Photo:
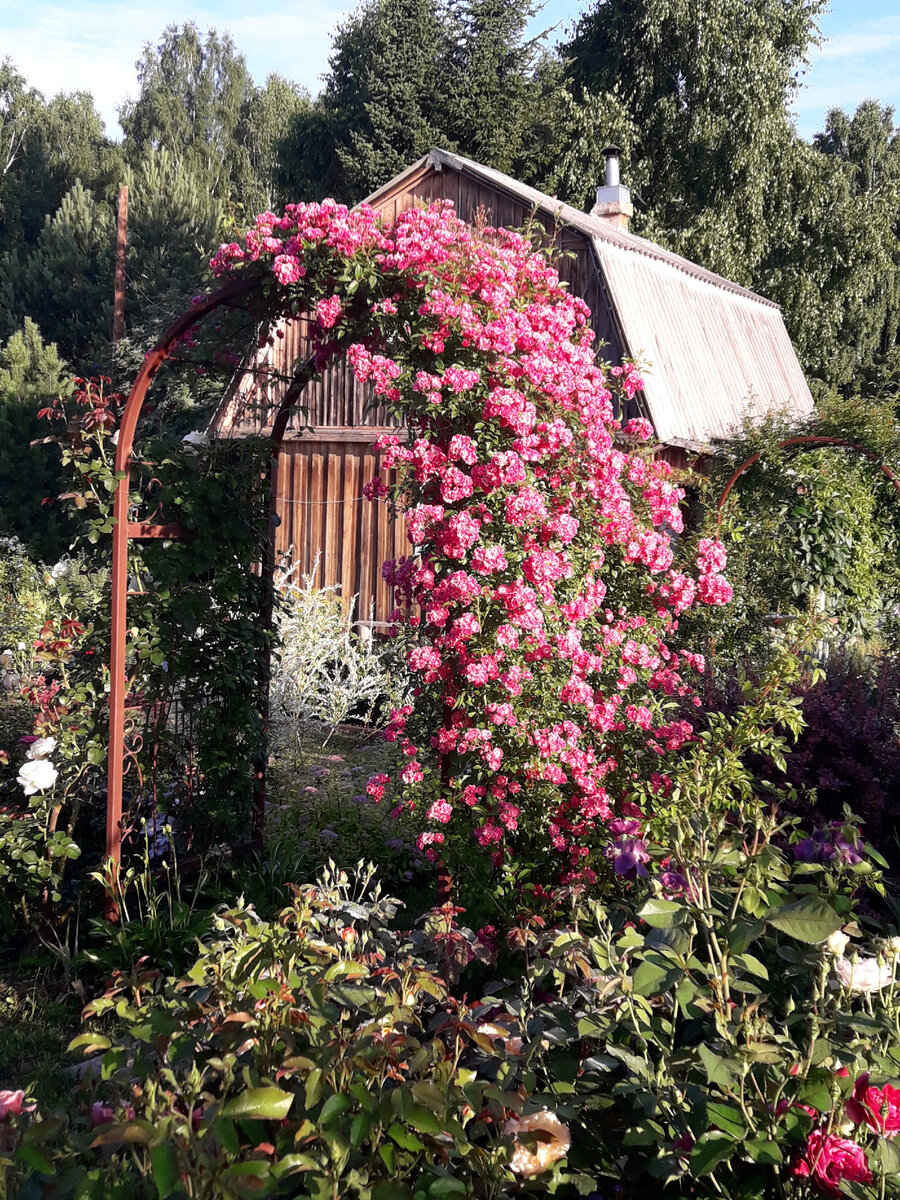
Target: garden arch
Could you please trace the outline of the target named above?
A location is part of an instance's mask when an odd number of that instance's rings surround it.
[[[790,449],[795,452],[800,452],[804,447],[823,448],[834,447],[852,450],[874,462],[890,481],[896,493],[900,496],[900,482],[894,473],[874,452],[851,440],[845,438],[815,435],[807,435],[782,440],[776,444],[778,449]],[[721,528],[724,506],[732,490],[742,476],[763,457],[763,450],[747,458],[734,472],[724,487],[717,503],[717,528]]]

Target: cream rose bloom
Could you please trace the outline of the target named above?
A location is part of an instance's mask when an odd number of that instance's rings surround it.
[[[505,1124],[503,1133],[515,1137],[514,1151],[510,1163],[510,1168],[515,1174],[527,1177],[533,1177],[549,1169],[553,1164],[567,1155],[571,1142],[569,1131],[556,1115],[548,1110],[520,1117],[510,1117]],[[532,1135],[535,1141],[533,1152],[518,1139],[523,1135]]]
[[[875,958],[863,958],[853,962],[844,957],[837,957],[834,966],[836,975],[842,984],[853,993],[870,993],[891,985],[893,973],[889,963],[880,964]]]
[[[827,938],[825,945],[828,952],[834,956],[839,957],[843,955],[850,941],[849,937],[841,931],[836,931]]]
[[[50,756],[56,747],[58,741],[53,737],[46,737],[38,739],[30,745],[26,753],[26,758],[30,760],[42,759]]]

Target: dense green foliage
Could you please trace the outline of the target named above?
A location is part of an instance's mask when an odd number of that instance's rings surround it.
[[[252,439],[203,448],[167,440],[145,443],[153,465],[134,472],[133,509],[148,519],[179,520],[189,532],[182,542],[133,544],[131,548],[126,736],[128,763],[123,831],[126,857],[141,853],[144,822],[176,824],[178,847],[196,851],[249,836],[253,783],[264,738],[262,711],[270,633],[264,617],[272,587],[254,570],[265,542],[268,512],[263,449]],[[60,439],[63,466],[70,476],[68,503],[79,513],[77,545],[91,558],[64,559],[50,571],[32,562],[19,543],[11,543],[2,577],[11,614],[3,629],[12,644],[19,724],[4,756],[6,800],[0,812],[0,891],[4,921],[40,929],[52,904],[76,904],[87,871],[102,855],[106,791],[110,630],[109,566],[113,494],[117,484],[111,436],[122,397],[105,389],[103,380],[80,381],[72,396],[54,401],[49,414]],[[29,769],[44,770],[44,781],[29,793],[23,780]],[[65,912],[54,917],[59,941],[66,942]],[[31,745],[37,738],[45,749],[36,755]]]
[[[746,765],[749,751],[783,757],[800,714],[787,686],[805,670],[799,657],[784,652],[769,677],[748,688],[732,717],[708,713],[707,731],[682,755],[632,868],[588,888],[528,884],[476,934],[452,903],[417,914],[379,892],[371,866],[342,873],[331,866],[277,915],[250,875],[264,908],[239,905],[206,917],[163,902],[144,918],[141,942],[132,921],[86,960],[110,963],[114,948],[132,946],[132,965],[96,989],[85,1015],[91,1026],[71,1048],[94,1059],[70,1098],[6,1118],[9,1180],[23,1198],[42,1195],[51,1175],[58,1196],[235,1197],[246,1195],[381,1198],[468,1196],[499,1200],[523,1194],[637,1198],[666,1185],[673,1196],[807,1200],[825,1190],[813,1145],[823,1128],[856,1163],[854,1198],[897,1197],[896,1100],[889,1101],[884,1132],[860,1113],[859,1090],[895,1081],[900,1067],[897,927],[885,910],[880,858],[846,816],[811,839],[771,806],[782,796]],[[176,944],[185,956],[191,923],[203,937],[198,956],[172,961]],[[478,912],[487,897],[463,884],[462,902]],[[815,853],[828,836],[838,852],[824,860]]]
[[[45,344],[35,322],[26,316],[23,330],[15,332],[4,345],[0,344],[0,496],[4,497],[0,511],[0,534],[13,535],[30,545],[38,557],[46,561],[55,562],[66,549],[73,534],[71,520],[58,504],[50,504],[62,490],[59,453],[43,441],[48,429],[38,420],[38,412],[54,402],[57,396],[71,391],[72,385],[66,367],[54,344]]]
[[[896,551],[900,525],[900,496],[881,466],[900,476],[900,447],[895,404],[885,399],[879,403],[833,393],[823,398],[812,421],[798,422],[775,416],[747,425],[729,441],[720,445],[702,477],[696,479],[697,520],[707,534],[718,531],[729,552],[728,572],[736,590],[733,600],[712,623],[702,614],[687,613],[682,623],[683,635],[712,637],[717,654],[734,663],[767,652],[772,620],[794,620],[812,612],[827,620],[833,637],[849,637],[894,653],[900,636],[900,571]],[[800,444],[781,448],[781,441],[815,436],[847,440],[860,449]],[[734,470],[758,454],[758,460],[738,479],[720,513],[717,503]]]

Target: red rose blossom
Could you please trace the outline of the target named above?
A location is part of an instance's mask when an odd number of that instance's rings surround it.
[[[827,1196],[841,1196],[841,1180],[866,1184],[873,1181],[864,1150],[856,1143],[821,1130],[813,1130],[809,1136],[804,1156],[795,1165],[792,1172],[795,1176],[811,1177],[818,1190]]]
[[[856,1080],[853,1093],[846,1105],[846,1111],[851,1120],[858,1124],[864,1123],[876,1133],[889,1137],[900,1133],[900,1089],[887,1085],[880,1089],[869,1085],[869,1076],[866,1072]]]

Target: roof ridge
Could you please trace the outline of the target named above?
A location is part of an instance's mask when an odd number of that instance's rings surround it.
[[[776,302],[651,241],[633,233],[620,230],[610,222],[583,212],[504,173],[452,152],[434,146],[430,152],[362,202],[369,203],[399,179],[430,161],[435,165],[463,169],[505,189],[520,200],[525,199],[600,243],[606,243],[665,263],[703,282],[770,307],[781,309]]]

